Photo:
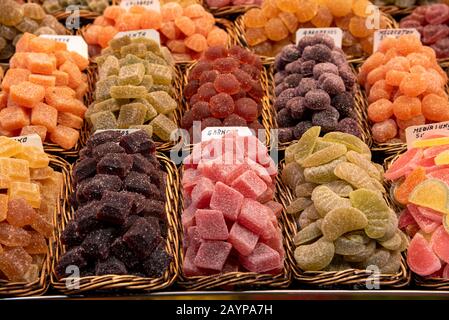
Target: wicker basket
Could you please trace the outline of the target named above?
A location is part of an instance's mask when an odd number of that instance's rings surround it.
[[[355,96],[355,106],[354,110],[361,134],[361,138],[368,146],[372,146],[372,139],[370,130],[367,121],[367,108],[365,107],[364,98],[361,93],[361,88],[357,84],[357,88]],[[267,109],[269,113],[267,116],[270,128],[279,128],[277,122],[277,113],[274,107],[274,102],[276,98],[274,91],[275,87],[274,74],[275,73],[273,65],[270,65],[267,73],[268,75],[268,104],[269,104]],[[289,146],[296,143],[299,140],[294,140],[287,142],[278,142],[278,150],[285,150]]]
[[[178,107],[174,112],[174,119],[175,124],[179,127],[181,117],[182,99],[182,83],[183,79],[182,72],[182,68],[176,64],[173,68],[174,77],[173,88],[173,98],[177,101]],[[88,96],[89,105],[95,101],[95,83],[97,82],[98,74],[98,66],[96,63],[92,63],[90,67],[91,70],[90,75],[89,91]],[[82,148],[86,143],[91,134],[90,127],[85,120],[85,124],[80,133],[80,144]],[[157,150],[162,152],[171,150],[177,142],[173,141],[165,142],[155,141],[156,147]],[[79,150],[78,150],[75,156],[79,155],[78,154]]]
[[[248,48],[252,48],[248,44],[245,34],[245,27],[243,19],[243,14],[236,19],[235,23],[237,35],[241,45]],[[398,27],[397,22],[389,15],[382,12],[380,13],[385,19],[387,23],[386,29],[394,29]],[[264,64],[272,64],[275,58],[270,56],[260,56]],[[353,56],[348,55],[347,60],[351,63],[359,61],[363,57]]]
[[[218,8],[219,7],[209,7],[206,1],[203,1],[203,7],[204,7],[211,13],[216,17],[221,17],[233,20],[238,16],[244,13],[253,8],[258,8],[261,6],[255,5],[231,5]]]
[[[277,275],[269,274],[262,274],[251,272],[232,272],[224,274],[220,274],[207,276],[193,276],[189,277],[184,275],[182,266],[184,259],[184,254],[182,248],[179,252],[179,259],[180,263],[178,284],[188,290],[207,290],[215,288],[230,289],[235,290],[263,288],[287,288],[291,282],[291,272],[288,261],[289,259],[285,258],[283,272]],[[294,244],[288,242],[292,240],[288,235],[284,212],[278,220],[278,222],[282,230],[284,246],[287,255],[290,252],[286,249]],[[179,216],[181,216],[184,206],[182,192],[180,192]],[[177,232],[182,239],[184,237],[183,224],[179,223]],[[182,175],[183,166],[179,170]]]
[[[270,100],[268,94],[269,74],[267,69],[263,68],[261,72],[260,79],[261,85],[264,92],[264,96],[262,99],[262,113],[261,111],[260,121],[265,130],[265,144],[269,149],[272,143],[270,130],[273,128],[272,121],[270,106]],[[197,63],[193,63],[186,66],[183,72],[183,88],[187,85],[190,71]],[[185,111],[190,110],[191,107],[189,103],[182,93],[181,89],[182,103],[183,106],[182,113],[179,118],[181,119]],[[190,150],[193,146],[192,142],[190,144],[184,143],[183,147]]]
[[[55,238],[54,236],[47,241],[49,244],[49,250],[44,259],[42,269],[41,268],[39,279],[31,283],[17,282],[12,282],[4,280],[0,280],[0,297],[14,297],[37,296],[44,295],[49,286],[48,278],[50,273],[51,265],[51,259],[53,255],[52,246]],[[55,156],[49,155],[50,159],[50,166],[55,170],[62,173],[63,177],[63,181],[61,199],[65,197],[67,196],[67,191],[66,187],[69,174],[69,164],[61,158]],[[56,225],[56,220],[61,209],[61,200],[56,205],[53,224]]]
[[[75,294],[103,290],[147,291],[154,291],[161,290],[171,285],[175,280],[178,274],[180,241],[178,231],[180,222],[178,221],[179,191],[179,178],[176,166],[165,155],[158,153],[157,157],[167,175],[165,211],[166,209],[168,231],[166,248],[167,252],[174,257],[168,268],[160,278],[146,278],[130,275],[118,275],[88,276],[79,278],[79,289],[67,289],[65,279],[58,279],[55,270],[60,257],[65,253],[66,249],[60,240],[61,235],[68,222],[74,218],[74,209],[70,206],[69,199],[70,194],[74,192],[71,179],[72,167],[70,169],[69,181],[67,182],[69,194],[67,194],[64,203],[57,230],[57,239],[52,249],[51,276],[51,286],[57,290],[66,294]]]
[[[412,6],[404,8],[396,6],[397,5],[381,5],[383,6],[379,6],[380,10],[384,13],[394,17],[396,18],[400,18],[410,14],[415,10],[417,6]]]
[[[295,279],[301,283],[306,284],[323,287],[348,286],[360,287],[365,285],[369,279],[373,276],[372,273],[365,270],[351,269],[340,271],[303,271],[298,267],[294,258],[294,252],[295,248],[293,244],[293,239],[298,230],[296,223],[291,215],[284,213],[286,217],[289,241],[292,245],[288,247],[289,252],[287,255]],[[406,286],[410,283],[411,275],[406,264],[405,256],[403,254],[399,272],[395,274],[380,274],[377,278],[381,287],[401,288]],[[279,178],[277,194],[278,201],[282,203],[286,209],[294,199],[293,192]],[[385,197],[391,208],[389,197]],[[280,169],[284,167],[283,160],[280,165]]]
[[[420,287],[435,290],[449,290],[449,279],[437,278],[426,278],[418,275],[412,272],[413,274],[413,279],[416,285]],[[385,171],[391,166],[393,162],[397,160],[406,150],[404,149],[396,154],[385,159],[384,164]],[[393,201],[393,205],[397,212],[403,209],[402,205],[395,201]],[[388,181],[386,184],[387,190],[391,190],[390,191],[391,198],[393,198],[392,194],[393,188],[392,184]]]

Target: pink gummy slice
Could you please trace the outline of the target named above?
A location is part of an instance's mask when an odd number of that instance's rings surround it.
[[[416,222],[412,215],[411,215],[409,210],[406,207],[400,214],[399,218],[398,227],[402,230],[406,228],[407,226],[411,225],[416,224]]]
[[[442,169],[436,170],[427,174],[428,177],[434,178],[442,181],[446,183],[447,184],[449,184],[449,168],[446,168]]]
[[[403,176],[407,170],[410,170],[411,166],[415,164],[421,160],[423,154],[422,149],[414,148],[409,150],[402,155],[395,161],[393,163],[390,167],[385,174],[385,178],[389,180],[395,180]]]
[[[443,218],[442,214],[430,208],[427,208],[419,206],[417,207],[419,211],[424,217],[433,221],[441,225]]]
[[[243,266],[248,270],[252,272],[263,273],[280,267],[281,261],[279,253],[263,243],[258,243],[252,253],[248,256],[240,258]]]
[[[449,279],[449,264],[446,264],[443,270],[442,277],[442,278],[447,279]]]
[[[236,221],[232,227],[229,236],[228,243],[229,241],[232,245],[241,255],[246,256],[250,254],[254,249],[258,241],[259,237],[258,235],[252,232],[238,223]]]
[[[238,191],[242,194],[247,198],[256,199],[266,191],[267,186],[263,180],[259,178],[259,177],[254,171],[248,170],[232,182],[232,187]]]
[[[197,267],[202,268],[218,271],[222,270],[232,248],[232,246],[230,243],[222,241],[204,241],[201,245],[195,258],[194,262]]]
[[[198,180],[198,181],[197,185],[193,188],[192,193],[192,203],[198,208],[204,208],[208,206],[214,188],[214,184],[213,183],[210,179],[203,177]]]
[[[437,229],[440,224],[440,223],[434,221],[427,218],[421,214],[416,205],[410,204],[407,207],[411,215],[412,215],[416,222],[422,230],[426,233],[431,233]]]
[[[414,165],[414,167],[418,167],[419,166],[427,168],[435,166],[435,164],[434,157],[430,158],[424,158],[422,159]]]
[[[439,270],[425,277],[426,278],[443,278],[444,267],[442,266]]]
[[[196,225],[198,226],[198,230],[200,234],[202,239],[207,240],[227,240],[229,235],[227,226],[222,212],[217,210],[198,209],[195,214]]]
[[[269,217],[270,213],[268,208],[258,202],[251,199],[244,199],[242,206],[241,211],[238,217],[238,222],[256,234],[261,235],[265,232],[268,227],[268,223],[270,223]]]
[[[440,259],[436,256],[427,240],[419,233],[417,233],[410,242],[407,253],[407,262],[412,271],[422,276],[426,276],[431,274],[441,269],[441,264]]]
[[[223,214],[225,218],[234,221],[236,220],[239,213],[244,198],[242,194],[230,187],[221,182],[217,182],[215,185],[212,196],[210,202],[210,208],[216,210],[220,210]]]
[[[438,257],[442,260],[447,263],[449,263],[449,235],[446,231],[445,229],[442,225],[437,229],[436,229],[432,236],[431,241],[431,245],[433,250]]]
[[[426,148],[423,152],[423,154],[425,158],[433,158],[440,154],[440,153],[444,151],[449,150],[449,145],[440,145],[442,146],[437,146]]]
[[[269,207],[273,212],[277,218],[280,216],[283,210],[283,205],[275,201],[272,200],[265,203],[265,206]]]
[[[195,225],[195,212],[197,209],[192,205],[188,206],[190,207],[185,208],[182,214],[181,218],[184,229],[185,230],[186,230],[194,225]]]

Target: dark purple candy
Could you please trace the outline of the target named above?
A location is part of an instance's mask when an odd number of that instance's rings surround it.
[[[135,254],[132,252],[122,238],[118,238],[116,239],[115,239],[111,246],[110,253],[111,254],[118,259],[124,263],[127,268],[133,268],[140,263],[139,262],[139,261]]]
[[[283,91],[287,89],[287,85],[284,83],[280,83],[282,84],[278,84],[275,88],[275,95],[276,97],[280,95]]]
[[[315,61],[311,60],[309,60],[302,63],[300,69],[300,74],[304,77],[311,77],[313,74],[313,70],[315,65]]]
[[[304,61],[301,59],[290,63],[285,66],[285,71],[286,71],[290,74],[300,74],[301,72],[301,67]]]
[[[323,62],[325,63],[319,63],[314,66],[313,71],[313,75],[316,80],[318,80],[321,75],[325,73],[333,73],[337,75],[339,74],[338,69],[338,68],[335,64],[327,62]]]
[[[167,269],[173,259],[173,257],[166,252],[165,247],[165,242],[162,240],[159,244],[147,259],[143,263],[142,267],[145,273],[148,277],[157,278],[162,276]]]
[[[164,221],[168,220],[167,219],[165,208],[165,202],[151,199],[147,199],[145,207],[140,213],[141,215],[146,216],[152,216]]]
[[[96,163],[95,159],[91,158],[86,158],[77,162],[75,165],[73,169],[73,175],[77,183],[95,174],[96,172]]]
[[[305,108],[304,98],[302,97],[294,97],[288,101],[286,106],[289,111],[292,118],[296,120],[300,120],[303,116]]]
[[[74,220],[70,220],[72,221],[69,221],[62,233],[60,239],[62,244],[72,247],[80,245],[83,239],[81,235],[78,230],[78,223]]]
[[[102,157],[102,158],[97,165],[97,169],[98,173],[103,174],[114,175],[118,176],[122,178],[126,176],[130,171],[133,165],[133,159],[132,155],[116,153],[109,153]]]
[[[358,137],[361,137],[361,133],[358,124],[356,120],[352,118],[343,118],[338,124],[336,128],[337,131],[340,131],[346,133],[351,134]]]
[[[283,83],[285,84],[287,88],[293,88],[297,87],[302,79],[302,75],[300,74],[293,74],[286,76]]]
[[[113,224],[119,225],[123,225],[131,211],[134,198],[133,194],[131,193],[116,192],[106,191],[103,196],[100,202],[100,206],[97,212],[97,219],[101,221],[106,222]]]
[[[288,74],[287,72],[283,70],[283,71],[276,72],[274,75],[274,77],[275,85],[279,85],[284,79]]]
[[[123,239],[130,249],[141,259],[148,257],[154,249],[159,243],[160,239],[160,229],[159,224],[157,219],[151,220],[145,218],[139,217],[134,223],[124,235],[123,234]]]
[[[81,245],[85,252],[87,256],[93,259],[106,259],[109,254],[110,247],[114,237],[114,232],[112,228],[105,229],[101,229],[93,231],[87,235]]]
[[[142,130],[137,131],[124,136],[120,140],[120,145],[125,149],[127,153],[140,153],[145,154],[150,153],[154,153],[156,148],[154,142],[150,138],[146,132]]]
[[[124,180],[124,189],[128,191],[139,193],[147,197],[162,200],[162,195],[161,197],[162,190],[159,190],[155,185],[151,183],[151,178],[147,175],[135,172],[131,172]]]
[[[296,94],[296,89],[292,88],[284,90],[279,96],[277,96],[275,101],[274,106],[276,110],[280,110],[286,107],[287,102],[298,94]]]
[[[281,128],[277,129],[278,139],[280,143],[285,143],[293,140],[293,130],[290,126],[289,128]]]
[[[122,183],[121,179],[117,176],[113,175],[102,174],[98,174],[88,181],[84,186],[82,190],[83,196],[88,200],[96,199],[99,200],[101,199],[102,195],[105,191],[120,191],[121,187],[122,187]]]
[[[319,79],[320,87],[330,95],[335,95],[343,92],[346,90],[345,85],[341,77],[337,75],[330,73],[326,73],[321,75]]]
[[[125,153],[125,150],[115,142],[106,142],[106,143],[96,146],[98,147],[93,148],[92,153],[93,157],[98,161],[99,160],[104,156],[108,154],[119,153]]]
[[[284,69],[285,67],[288,63],[289,62],[283,59],[281,54],[278,54],[275,58],[274,62],[274,66],[275,70],[279,71]]]
[[[317,88],[317,83],[314,79],[310,78],[303,78],[300,82],[297,88],[295,89],[297,97],[298,96],[305,96],[306,93]]]
[[[356,82],[356,77],[352,71],[349,66],[345,65],[347,66],[340,66],[339,69],[339,74],[343,81],[345,85],[347,91],[351,91],[353,87]]]
[[[352,115],[354,110],[354,99],[353,95],[348,92],[343,92],[333,97],[332,102],[332,106],[335,107],[342,117],[347,117]]]
[[[332,56],[332,52],[330,48],[326,45],[322,44],[314,44],[316,45],[306,47],[303,52],[302,57],[303,58],[307,60],[314,60],[318,62],[326,62],[331,61]]]
[[[110,257],[106,259],[107,260],[97,262],[95,270],[95,275],[99,276],[106,275],[124,275],[128,274],[127,268],[126,267],[123,262],[114,257]]]
[[[188,130],[188,129],[192,127],[194,119],[193,118],[193,114],[192,110],[187,110],[184,114],[181,121],[181,128]]]
[[[149,161],[144,157],[140,154],[133,154],[132,157],[133,157],[133,161],[132,170],[137,172],[142,173],[149,175],[153,173],[155,169],[155,168],[150,161]]]
[[[75,214],[75,220],[77,223],[77,230],[81,237],[85,237],[89,233],[94,230],[100,228],[105,225],[98,220],[97,219],[97,213],[99,209],[99,201],[94,200],[83,206],[78,208]]]
[[[189,80],[187,85],[184,87],[183,94],[187,99],[190,99],[197,91],[200,85],[199,82],[199,80]]]
[[[278,111],[277,115],[277,119],[278,127],[283,128],[287,127],[291,127],[295,125],[295,123],[296,123],[292,117],[288,108],[285,108]]]
[[[69,270],[68,267],[72,266],[76,266],[80,269],[86,266],[87,262],[84,249],[81,247],[76,247],[70,250],[65,253],[62,256],[59,260],[56,269],[56,273],[59,278],[64,278],[73,275],[73,270]]]
[[[300,121],[293,129],[293,137],[294,139],[298,139],[309,129],[313,126],[312,122],[310,121]]]
[[[92,158],[92,151],[91,147],[87,147],[87,146],[80,150],[79,156],[79,160],[82,160],[86,158]]]
[[[245,119],[236,114],[231,114],[223,120],[223,125],[226,126],[247,126],[247,123]]]
[[[325,132],[335,131],[336,128],[338,123],[339,115],[338,111],[334,108],[333,107],[329,107],[328,109],[317,112],[313,114],[312,119],[312,124],[315,126],[321,126],[322,131]]]
[[[311,46],[315,44],[316,39],[314,39],[314,36],[306,36],[302,38],[301,38],[298,43],[297,46],[298,49],[301,55],[302,55],[304,50],[306,47]]]
[[[288,62],[292,62],[295,61],[300,58],[301,54],[301,53],[298,49],[294,44],[290,44],[290,45],[285,46],[282,51],[281,54],[282,59]]]
[[[347,63],[346,57],[345,57],[344,53],[343,53],[338,50],[336,50],[334,49],[331,54],[331,60],[329,61],[338,66],[342,65],[346,65]]]
[[[323,90],[319,89],[315,89],[310,91],[306,93],[304,101],[305,106],[310,109],[313,110],[322,110],[326,109],[330,107],[331,100],[329,94]]]
[[[87,145],[92,148],[107,142],[119,142],[122,136],[122,133],[118,131],[114,131],[110,130],[111,131],[105,131],[97,133],[90,137],[88,141],[87,140]]]

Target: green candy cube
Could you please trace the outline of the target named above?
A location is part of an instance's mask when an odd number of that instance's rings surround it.
[[[149,101],[151,105],[153,105],[156,110],[158,113],[167,114],[173,111],[177,108],[177,104],[176,102],[167,92],[163,91],[158,91],[156,92],[152,92],[147,95]]]
[[[92,123],[93,131],[109,129],[117,129],[118,127],[117,121],[115,116],[112,112],[108,111],[105,111],[101,112],[95,113],[90,116],[90,119]]]
[[[143,86],[122,85],[124,86],[113,86],[110,91],[110,94],[112,98],[119,99],[125,99],[144,98],[147,93],[147,89]]]
[[[144,75],[143,78],[142,83],[141,81],[140,85],[145,87],[149,93],[153,86],[153,79],[151,75]]]
[[[156,84],[169,85],[171,84],[173,77],[172,71],[170,67],[168,66],[161,65],[152,63],[149,63],[148,68],[146,71],[146,74],[152,75],[154,83]]]
[[[103,64],[99,67],[99,78],[100,80],[113,75],[118,75],[120,70],[119,61],[115,56],[109,55],[106,59]]]
[[[118,77],[116,76],[110,76],[105,79],[101,80],[96,83],[95,97],[96,101],[102,101],[107,99],[110,98],[111,94],[111,89],[112,87],[117,85],[118,81]]]
[[[131,43],[131,44],[121,47],[120,51],[121,57],[126,57],[126,55],[131,54],[132,54],[140,58],[144,58],[147,51],[145,44],[139,43]]]
[[[153,85],[149,91],[149,92],[153,92],[162,91],[166,92],[171,95],[173,94],[173,90],[172,86],[167,85],[153,84]]]
[[[139,85],[142,81],[145,74],[145,68],[143,64],[141,63],[137,63],[135,64],[127,65],[123,66],[120,68],[118,81],[119,85]]]
[[[120,110],[120,103],[115,99],[111,98],[94,104],[93,107],[93,111],[94,113],[98,112],[107,111],[115,112]]]
[[[163,114],[159,114],[158,116],[153,119],[150,123],[150,124],[153,128],[153,133],[163,141],[168,141],[170,140],[170,136],[173,131],[177,130],[177,127],[175,123],[164,115]]]
[[[145,56],[145,60],[149,62],[150,63],[158,64],[163,65],[168,65],[166,61],[161,57],[150,51],[148,52],[147,52]]]
[[[157,116],[158,113],[157,112],[153,106],[151,105],[147,99],[148,98],[142,98],[138,99],[135,99],[134,102],[138,103],[142,103],[147,109],[146,115],[145,118],[145,122],[146,122],[152,119]]]
[[[116,38],[110,40],[109,45],[114,51],[120,51],[122,47],[126,46],[130,44],[131,44],[131,40],[129,36],[122,36],[124,37]]]
[[[144,37],[137,37],[139,38],[134,38],[132,39],[132,43],[144,44],[145,45],[147,50],[153,52],[158,53],[160,52],[160,48],[159,44],[155,41],[151,39]]]
[[[127,65],[129,65],[139,63],[143,63],[144,61],[144,60],[132,54],[128,54],[123,58],[119,59],[119,63],[121,67]]]
[[[118,117],[118,124],[119,128],[124,129],[129,128],[130,125],[143,125],[146,115],[147,109],[144,104],[140,103],[131,103],[122,106]]]

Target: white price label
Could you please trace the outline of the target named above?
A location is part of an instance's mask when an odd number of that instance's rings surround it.
[[[301,28],[297,30],[296,35],[296,45],[299,41],[299,40],[307,36],[311,36],[319,34],[324,34],[328,35],[333,39],[336,46],[340,48],[342,47],[343,32],[340,28],[336,28],[334,27],[332,28]]]
[[[42,37],[55,40],[55,41],[62,42],[66,43],[67,47],[68,50],[76,52],[87,59],[88,59],[88,46],[87,44],[81,36],[59,35],[40,35],[40,37]]]
[[[421,125],[413,126],[406,128],[405,133],[406,131],[406,140],[408,149],[412,148],[415,141],[421,139],[425,135],[429,136],[430,135],[437,135],[442,132],[446,133],[446,136],[449,129],[449,121],[445,121],[447,122],[443,122]]]
[[[114,38],[118,38],[122,37],[127,36],[131,38],[136,38],[143,37],[151,39],[155,41],[160,45],[160,36],[159,32],[153,29],[141,29],[143,30],[126,31],[122,32],[118,32],[114,37]]]
[[[203,130],[202,131],[201,141],[207,141],[220,138],[226,134],[230,133],[231,132],[236,132],[238,136],[251,136],[252,134],[251,130],[247,127],[208,127]]]
[[[141,130],[142,129],[106,129],[102,130],[98,130],[93,133],[95,134],[107,131],[117,131],[121,133],[123,135],[128,135],[137,131]]]
[[[375,31],[373,41],[373,52],[376,52],[382,40],[388,37],[398,38],[399,37],[403,35],[405,35],[412,34],[416,36],[420,39],[421,37],[419,32],[414,28],[405,28],[401,29],[382,29]]]
[[[160,1],[158,0],[122,0],[119,5],[127,10],[131,7],[134,6],[142,6],[148,9],[154,10],[160,12]]]
[[[17,141],[23,145],[27,146],[31,146],[39,148],[40,150],[44,151],[42,141],[39,135],[35,134],[29,134],[31,135],[19,136],[10,138],[16,141]]]

